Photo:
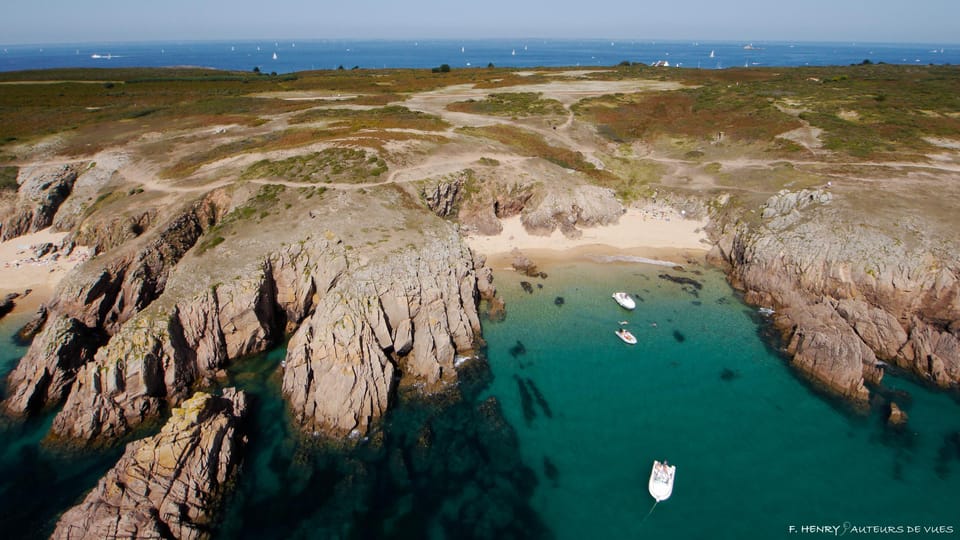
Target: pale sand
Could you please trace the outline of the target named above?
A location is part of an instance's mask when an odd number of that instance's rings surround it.
[[[61,257],[56,261],[50,260],[49,255],[40,260],[33,260],[33,246],[47,242],[58,245],[68,233],[62,232],[53,232],[49,228],[36,233],[22,236],[0,243],[0,297],[13,293],[23,294],[26,289],[33,289],[29,295],[15,300],[16,306],[13,313],[33,311],[50,298],[56,286],[64,276],[78,264],[87,258],[87,249],[78,247],[70,257]]]
[[[622,215],[617,224],[583,229],[582,237],[574,239],[568,238],[556,230],[549,236],[533,236],[524,229],[519,216],[501,220],[504,229],[499,235],[491,236],[472,235],[467,237],[467,243],[476,253],[485,255],[492,260],[499,261],[516,248],[529,255],[554,259],[596,258],[622,256],[679,262],[689,254],[701,256],[709,249],[710,245],[703,230],[708,223],[704,220],[685,219],[680,213],[664,207],[632,208]]]

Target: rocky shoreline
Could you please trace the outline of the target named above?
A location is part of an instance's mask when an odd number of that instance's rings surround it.
[[[960,384],[960,265],[955,258],[945,260],[919,243],[908,245],[883,233],[866,230],[852,230],[836,215],[843,210],[833,208],[831,194],[823,189],[780,193],[768,200],[759,223],[748,225],[738,220],[716,219],[711,230],[717,242],[707,259],[725,269],[733,286],[744,291],[747,303],[774,310],[773,323],[779,329],[794,368],[831,393],[860,405],[866,405],[872,396],[869,387],[880,383],[886,363],[891,363],[942,389],[957,389]]]

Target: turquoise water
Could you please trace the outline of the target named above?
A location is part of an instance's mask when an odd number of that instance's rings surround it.
[[[505,323],[484,322],[488,361],[468,362],[457,394],[426,400],[400,393],[383,428],[351,449],[333,448],[297,435],[281,397],[279,371],[284,349],[242,360],[230,369],[228,384],[243,387],[253,397],[249,445],[234,497],[230,498],[217,538],[786,538],[790,526],[947,526],[960,535],[957,492],[960,487],[960,405],[955,398],[888,375],[878,394],[893,396],[910,415],[908,430],[887,429],[878,405],[867,415],[859,415],[821,395],[791,372],[755,312],[742,304],[717,271],[691,268],[684,272],[636,264],[579,262],[545,268],[550,278],[533,281],[533,294],[525,293],[513,272],[497,272],[496,283],[509,308]],[[40,444],[50,416],[0,432],[0,521],[6,538],[39,538],[49,534],[59,513],[79,501],[117,457],[119,449],[99,455],[59,455]],[[651,511],[647,480],[653,459],[667,459],[678,467],[674,495]],[[0,368],[5,376],[23,351],[8,340],[23,319],[0,322]],[[635,312],[622,311],[609,297],[615,289],[640,295]],[[626,346],[612,334],[622,319],[639,340],[637,346]],[[659,279],[661,273],[696,280],[702,289]]]
[[[960,405],[952,398],[888,376],[886,385],[911,394],[898,400],[910,414],[909,430],[899,432],[886,428],[879,409],[865,417],[850,412],[813,391],[794,375],[763,337],[762,320],[742,304],[717,271],[666,273],[700,280],[702,291],[657,278],[665,269],[641,265],[581,263],[548,268],[549,277],[531,294],[524,293],[512,272],[498,272],[496,284],[507,301],[507,322],[485,326],[494,381],[487,392],[500,398],[507,418],[517,428],[523,460],[537,469],[542,481],[531,503],[558,538],[765,538],[786,536],[789,525],[950,525],[959,530],[960,435]],[[665,458],[678,467],[674,495],[644,520],[653,502],[646,490],[652,460]],[[640,294],[643,300],[634,312],[623,311],[609,297],[617,289]],[[531,391],[526,415],[518,378],[534,382],[553,414],[548,417]],[[622,319],[640,342],[628,347],[613,334]],[[526,353],[518,354],[518,339]]]

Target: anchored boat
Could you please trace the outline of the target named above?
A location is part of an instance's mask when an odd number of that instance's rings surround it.
[[[637,306],[634,300],[627,292],[616,292],[612,294],[612,298],[622,307],[628,310],[633,310]]]
[[[633,345],[637,343],[636,337],[630,332],[624,328],[621,328],[615,331],[615,333],[621,340],[628,344]]]
[[[669,465],[666,461],[662,462],[655,460],[653,464],[648,486],[649,493],[658,503],[667,499],[671,496],[673,488],[676,468],[674,465]]]

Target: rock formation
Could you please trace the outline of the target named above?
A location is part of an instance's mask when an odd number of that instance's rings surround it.
[[[296,419],[308,429],[342,436],[354,431],[361,435],[384,413],[399,370],[412,384],[421,385],[427,391],[456,380],[454,357],[472,350],[479,337],[480,326],[477,311],[477,276],[471,254],[451,230],[447,235],[433,238],[417,252],[406,252],[382,264],[359,269],[322,298],[311,316],[290,339],[282,387]]]
[[[205,229],[216,221],[218,213],[215,193],[189,206],[140,242],[126,246],[80,267],[59,286],[54,298],[47,304],[44,316],[55,323],[37,336],[29,351],[11,375],[8,384],[10,398],[3,403],[3,408],[9,413],[20,415],[45,407],[59,404],[65,396],[64,388],[69,387],[82,365],[92,358],[107,336],[117,333],[126,322],[149,305],[163,293],[168,278],[175,265],[196,242]]]
[[[462,189],[472,174],[469,170],[461,173],[434,181],[429,181],[422,189],[422,196],[428,208],[440,217],[447,217],[453,214],[459,205],[462,195]]]
[[[63,202],[70,194],[78,174],[76,167],[68,165],[51,167],[37,167],[20,170],[18,197],[14,212],[5,219],[0,228],[0,240],[5,241],[26,234],[36,232],[51,226],[58,209]]]
[[[905,425],[908,421],[908,415],[894,402],[890,402],[889,407],[889,411],[887,421],[890,426],[899,427]]]
[[[245,393],[226,388],[221,398],[199,392],[173,410],[172,415],[159,434],[130,443],[119,461],[98,483],[80,504],[67,511],[58,522],[52,538],[66,540],[112,538],[165,538],[198,539],[210,537],[228,485],[237,473],[242,449],[247,441],[240,424],[248,408]]]
[[[851,224],[844,219],[850,211],[836,206],[843,203],[824,191],[804,191],[797,193],[779,193],[766,203],[761,224],[719,219],[713,234],[718,241],[709,258],[727,268],[732,285],[745,291],[748,303],[777,309],[776,325],[781,329],[796,368],[834,393],[865,405],[869,395],[865,384],[878,383],[883,375],[878,360],[894,363],[944,388],[960,385],[960,346],[956,321],[960,320],[960,262],[935,254],[931,245],[920,242],[907,243],[882,228],[882,223],[872,226]]]

